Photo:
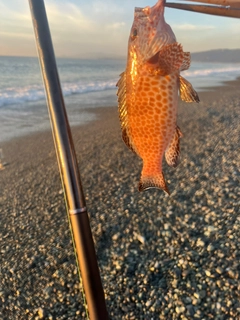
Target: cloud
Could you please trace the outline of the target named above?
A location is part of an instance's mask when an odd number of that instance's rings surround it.
[[[46,9],[49,21],[50,26],[59,30],[64,30],[75,29],[75,31],[80,30],[87,30],[91,29],[94,25],[94,21],[91,21],[91,19],[87,18],[83,12],[74,4],[69,2],[64,3],[60,5],[52,1],[50,1],[50,2],[46,4]]]
[[[93,13],[98,14],[110,15],[115,14],[123,13],[124,12],[123,7],[124,6],[118,5],[112,1],[108,1],[110,0],[106,1],[93,1],[91,8],[92,8]]]
[[[47,0],[45,4],[55,52],[57,56],[88,57],[90,51],[94,56],[98,51],[107,56],[114,55],[124,55],[126,50],[129,28],[127,28],[125,7],[119,1],[114,2],[111,0],[99,1],[91,0],[87,1],[59,0]],[[32,23],[28,1],[16,0],[7,1],[5,0],[0,0],[0,35],[1,39],[0,46],[0,55],[36,55],[35,42]]]
[[[125,55],[129,33],[133,18],[133,10],[135,5],[142,7],[146,5],[145,0],[132,0],[131,3],[127,0],[87,0],[47,0],[45,3],[48,19],[53,41],[56,56],[81,57],[98,56],[99,54],[108,56]],[[225,39],[224,44],[227,47],[240,47],[239,33],[240,23],[237,19],[227,19],[187,13],[179,13],[174,11],[166,10],[166,20],[172,27],[179,42],[189,47],[190,52],[193,48],[196,51],[198,47],[202,46],[202,50],[215,47]],[[0,55],[36,55],[35,43],[31,18],[28,1],[16,0],[7,1],[5,0],[0,0]]]
[[[178,25],[173,25],[173,28],[176,29],[186,31],[200,31],[211,30],[216,29],[216,27],[211,25],[201,25],[185,24],[182,24]]]
[[[116,29],[114,30],[119,29],[120,29],[126,25],[126,23],[124,22],[116,22],[112,24],[106,26],[107,29]]]

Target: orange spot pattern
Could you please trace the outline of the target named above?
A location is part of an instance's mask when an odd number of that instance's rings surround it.
[[[162,159],[165,151],[173,137],[176,127],[177,105],[178,94],[177,89],[178,74],[174,74],[163,77],[146,75],[146,76],[139,77],[135,85],[135,93],[129,106],[128,111],[129,132],[132,142],[137,153],[142,159],[144,163],[142,176],[152,176],[162,170]]]

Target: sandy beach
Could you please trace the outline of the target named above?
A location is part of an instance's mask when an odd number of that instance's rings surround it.
[[[172,195],[166,196],[162,190],[150,190],[143,193],[138,192],[138,182],[141,170],[141,161],[127,149],[122,141],[118,118],[117,107],[99,108],[92,111],[97,114],[98,120],[82,126],[72,128],[73,135],[97,253],[110,319],[202,319],[233,320],[240,319],[240,270],[239,266],[240,252],[239,240],[240,236],[240,155],[239,151],[240,141],[239,123],[240,115],[240,79],[199,94],[201,104],[190,104],[180,103],[178,124],[183,134],[181,141],[181,164],[175,169],[169,168],[165,163],[163,171]],[[0,318],[5,320],[16,319],[85,319],[86,317],[77,271],[51,132],[42,132],[19,138],[0,144],[6,165],[0,172],[0,252],[1,256],[0,271]]]

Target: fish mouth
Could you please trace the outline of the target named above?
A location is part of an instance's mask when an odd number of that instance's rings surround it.
[[[148,17],[150,13],[150,9],[152,9],[148,6],[144,8],[139,7],[135,7],[135,16],[137,16],[139,18],[146,18]]]
[[[151,18],[151,16],[155,16],[159,14],[163,13],[166,0],[158,0],[158,1],[154,6],[150,7],[148,6],[143,8],[139,7],[135,7],[135,16],[137,16],[139,18],[147,18],[147,17]]]

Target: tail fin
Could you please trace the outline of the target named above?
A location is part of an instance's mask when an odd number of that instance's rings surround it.
[[[170,194],[170,193],[166,183],[162,172],[159,173],[153,176],[145,176],[142,174],[139,184],[139,191],[141,192],[150,188],[156,188],[163,189],[169,196]]]

